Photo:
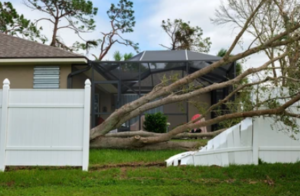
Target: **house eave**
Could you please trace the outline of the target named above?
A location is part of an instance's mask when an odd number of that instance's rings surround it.
[[[30,64],[47,64],[51,63],[68,64],[86,64],[88,63],[88,59],[83,57],[79,58],[0,58],[0,65],[11,65]]]

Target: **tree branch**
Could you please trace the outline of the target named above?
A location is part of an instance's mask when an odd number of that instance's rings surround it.
[[[35,24],[36,24],[42,20],[47,20],[54,24],[54,21],[48,18],[42,18],[37,20],[36,19]]]
[[[220,116],[216,117],[216,118],[200,122],[194,123],[189,123],[180,126],[167,133],[162,136],[158,137],[155,137],[141,138],[141,141],[145,143],[155,143],[160,142],[167,141],[174,136],[185,131],[187,129],[185,128],[193,129],[199,127],[207,126],[219,122],[226,120],[237,118],[241,118],[258,116],[269,115],[279,115],[284,113],[286,108],[287,108],[296,102],[300,100],[300,93],[297,94],[297,95],[287,102],[281,106],[274,109],[268,109],[252,111],[237,113],[227,114]]]
[[[180,101],[186,100],[193,97],[198,96],[201,94],[213,91],[214,90],[220,89],[235,84],[239,82],[244,78],[249,75],[260,71],[264,69],[273,62],[285,57],[288,53],[285,53],[271,60],[270,60],[261,66],[257,68],[251,68],[247,70],[235,78],[221,83],[215,83],[209,86],[195,90],[192,92],[180,95],[175,95],[167,97],[161,99],[150,103],[146,103],[142,106],[139,107],[138,110],[134,110],[129,113],[119,124],[122,124],[135,116],[139,115],[141,111],[147,111],[147,110],[155,108],[161,105],[179,102]]]
[[[261,7],[265,2],[267,0],[261,0],[260,4],[256,7],[256,8],[251,14],[246,21],[242,29],[239,33],[230,47],[224,57],[225,60],[228,59],[231,53],[242,36],[247,29],[250,23],[253,19]]]

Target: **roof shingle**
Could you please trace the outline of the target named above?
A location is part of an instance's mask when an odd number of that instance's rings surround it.
[[[4,34],[0,33],[0,58],[54,58],[85,58],[85,56],[80,55],[57,48],[50,46],[31,41],[30,41],[9,35]]]

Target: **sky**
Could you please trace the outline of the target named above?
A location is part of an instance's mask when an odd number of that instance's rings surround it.
[[[140,44],[140,51],[149,50],[166,50],[159,44],[170,45],[170,41],[169,38],[162,28],[161,25],[162,20],[171,19],[181,19],[184,21],[190,21],[191,26],[198,26],[202,28],[203,32],[203,37],[210,37],[212,44],[209,54],[216,55],[220,49],[224,48],[225,49],[229,48],[239,30],[231,25],[221,26],[216,25],[211,22],[211,19],[215,17],[215,10],[221,5],[221,0],[147,0],[133,0],[136,22],[133,33],[124,34],[124,38],[129,39]],[[117,4],[118,0],[92,0],[94,6],[98,8],[98,13],[95,19],[97,27],[94,32],[86,34],[82,34],[84,38],[88,40],[101,38],[101,32],[110,32],[110,24],[106,12],[110,7],[111,3]],[[32,10],[24,5],[23,0],[11,0],[17,11],[33,21],[46,16],[44,13]],[[245,68],[252,67],[256,67],[264,63],[266,58],[262,53],[250,57],[245,63]],[[113,60],[113,53],[119,50],[122,54],[131,52],[136,55],[136,53],[132,48],[120,45],[114,45],[104,60]],[[75,33],[71,31],[60,31],[59,35],[67,45],[72,45],[72,43],[79,39]],[[238,53],[242,51],[246,48],[253,38],[249,35],[245,35],[243,38],[243,45],[236,47],[233,53]],[[47,22],[41,22],[40,24],[43,28],[43,33],[50,38],[51,35],[51,23]],[[100,50],[97,48],[90,50],[88,57],[93,60],[92,54],[99,56]]]

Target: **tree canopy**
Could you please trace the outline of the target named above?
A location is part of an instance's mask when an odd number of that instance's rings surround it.
[[[94,30],[96,26],[93,17],[97,14],[98,8],[94,7],[92,1],[86,0],[24,0],[25,4],[30,8],[47,14],[48,17],[40,18],[35,22],[36,24],[42,21],[46,21],[50,23],[53,28],[51,37],[50,46],[59,47],[68,50],[73,50],[72,47],[68,46],[63,42],[63,38],[59,36],[58,32],[63,29],[68,29],[73,31],[86,43],[82,38],[80,34],[83,33],[89,32]],[[78,46],[78,43],[75,45]]]
[[[35,25],[29,20],[24,17],[24,15],[22,15],[18,14],[16,10],[13,6],[11,2],[0,2],[0,32],[11,35],[17,36],[28,39],[32,40],[36,40],[44,42],[47,41],[45,37],[41,35],[40,30],[42,29],[37,29]]]
[[[128,0],[120,0],[118,4],[117,5],[113,4],[112,3],[110,8],[107,12],[108,17],[110,20],[111,31],[106,33],[102,32],[103,37],[100,41],[99,39],[100,45],[100,53],[98,59],[98,60],[102,60],[107,54],[113,45],[117,43],[123,45],[132,47],[137,53],[139,49],[138,43],[134,43],[134,42],[128,39],[124,38],[122,34],[129,33],[133,32],[134,30],[133,29],[135,25],[135,20],[133,6],[133,2]]]
[[[211,42],[209,37],[205,38],[202,38],[203,34],[203,30],[200,27],[196,26],[194,27],[190,25],[190,22],[185,22],[181,20],[183,19],[175,19],[173,22],[169,19],[162,21],[162,25],[161,25],[163,29],[167,34],[170,37],[171,41],[170,46],[160,45],[170,50],[188,50],[207,53],[210,50]]]

